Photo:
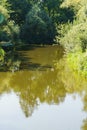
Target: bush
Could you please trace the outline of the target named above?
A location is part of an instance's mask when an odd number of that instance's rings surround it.
[[[69,53],[67,56],[67,62],[70,67],[71,69],[72,67],[72,70],[76,71],[81,74],[85,76],[87,76],[87,49],[85,53],[84,51],[84,53],[80,51],[78,52],[73,53]]]
[[[87,47],[87,22],[78,23],[77,25],[77,22],[75,22],[72,24],[68,23],[68,24],[62,26],[61,31],[60,29],[59,34],[60,35],[56,36],[56,42],[60,41],[58,42],[63,46],[64,46],[66,53],[79,51],[80,50],[85,51],[85,50]]]
[[[67,7],[73,8],[74,14],[75,14],[75,18],[74,21],[73,21],[70,23],[68,23],[64,25],[61,26],[63,27],[59,26],[61,27],[57,29],[59,35],[57,36],[56,37],[56,41],[60,43],[62,45],[63,45],[67,53],[68,52],[75,52],[80,50],[85,51],[85,50],[87,46],[87,1],[85,0],[76,0],[78,1],[72,0],[65,0],[61,6],[61,7],[65,7],[69,8]]]

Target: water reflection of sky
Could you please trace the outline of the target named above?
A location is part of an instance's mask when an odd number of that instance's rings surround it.
[[[60,105],[49,105],[45,103],[41,104],[35,109],[31,117],[26,118],[20,107],[19,100],[19,98],[13,93],[9,94],[4,94],[0,99],[0,130],[80,130],[80,128],[82,125],[83,119],[85,119],[86,113],[82,111],[83,107],[83,103],[82,103],[80,98],[77,94],[75,98],[71,95],[67,95],[64,102],[59,104]]]
[[[0,72],[0,130],[87,130],[87,122],[86,118],[87,106],[87,81],[84,80],[81,76],[76,73],[75,73],[70,70],[69,69],[65,63],[65,60],[60,60],[61,58],[61,50],[59,47],[55,46],[46,47],[34,48],[34,50],[25,50],[20,52],[20,59],[21,57],[23,61],[22,63],[21,70],[13,73],[9,72]],[[56,67],[54,66],[54,62],[56,59],[58,63]]]

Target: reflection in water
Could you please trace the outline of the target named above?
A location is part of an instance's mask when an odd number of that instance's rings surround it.
[[[66,60],[65,59],[65,58],[62,59],[58,62],[55,64],[56,68],[58,72],[58,75],[57,75],[59,78],[59,75],[62,82],[63,83],[67,93],[70,94],[68,93],[72,94],[75,93],[80,95],[78,96],[80,96],[84,106],[83,109],[84,112],[87,112],[87,79],[78,73],[70,69],[68,65]],[[87,119],[84,119],[83,122],[83,126],[80,128],[83,130],[87,130]]]
[[[22,59],[21,70],[17,72],[13,73],[7,72],[1,72],[0,75],[0,94],[7,93],[13,91],[19,98],[19,102],[22,110],[25,114],[26,117],[28,117],[32,115],[37,107],[44,103],[46,104],[53,105],[58,105],[64,102],[68,94],[73,94],[77,93],[81,98],[82,102],[83,100],[84,107],[83,109],[86,113],[87,109],[87,89],[86,87],[87,81],[82,77],[78,74],[70,70],[64,60],[61,60],[62,54],[61,48],[60,48],[56,46],[48,46],[50,47],[44,46],[46,47],[40,47],[34,48],[31,50],[27,50],[19,51],[20,57]],[[83,121],[83,125],[81,129],[83,130],[87,130],[87,123],[86,119],[84,120]],[[56,67],[54,65],[54,61],[57,61],[55,60],[59,60]],[[72,98],[75,99],[75,96]],[[66,107],[62,108],[65,109],[65,108]]]
[[[83,123],[82,130],[87,130],[87,118],[83,120]]]

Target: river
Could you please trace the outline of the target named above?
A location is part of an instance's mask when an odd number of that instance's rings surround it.
[[[87,130],[87,82],[81,77],[75,73],[71,72],[67,67],[64,67],[64,62],[62,62],[63,56],[63,51],[61,47],[55,45],[53,46],[38,46],[22,48],[23,49],[18,51],[19,55],[20,58],[22,62],[20,68],[20,70],[15,72],[0,72],[0,130]],[[55,64],[56,61],[59,62],[59,68],[56,69]]]

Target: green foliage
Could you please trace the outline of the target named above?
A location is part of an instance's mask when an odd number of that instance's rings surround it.
[[[74,19],[71,23],[70,20],[65,24],[60,25],[57,27],[57,31],[58,33],[56,37],[55,36],[55,40],[58,44],[59,43],[64,47],[65,51],[65,52],[67,55],[67,60],[69,65],[72,69],[73,70],[78,72],[82,74],[83,75],[87,76],[87,1],[85,0],[64,0],[64,1],[61,6],[62,8],[66,7],[67,8],[72,8],[74,12]]]
[[[7,25],[7,20],[9,19],[9,15],[10,9],[8,12],[8,7],[7,0],[3,0],[5,1],[1,0],[0,3],[1,4],[0,7],[0,41],[7,41],[8,39],[8,35],[5,30],[5,29]]]
[[[64,8],[60,8],[58,12],[59,12],[58,16],[56,18],[56,23],[61,24],[67,23],[68,21],[72,22],[73,21],[75,16],[73,8],[68,7],[66,8],[65,6]]]
[[[30,4],[27,0],[8,0],[8,1],[11,6],[12,7],[10,7],[12,11],[11,11],[10,15],[10,19],[13,21],[15,21],[15,23],[21,26],[24,22],[26,17],[26,15],[30,9],[31,5]]]
[[[64,1],[61,6],[64,7],[69,7],[74,9],[75,15],[77,19],[81,22],[81,21],[85,21],[87,17],[87,1],[85,0],[64,0]]]
[[[50,18],[51,16],[52,20],[56,22],[57,19],[56,18],[58,17],[59,13],[59,9],[61,4],[63,0],[49,0],[51,1],[47,0],[43,0],[43,5],[42,5],[44,9],[45,9],[49,16]]]
[[[17,41],[17,40],[19,36],[19,29],[18,25],[15,24],[14,21],[10,20],[10,13],[12,13],[11,9],[10,8],[11,5],[9,4],[7,0],[1,0],[0,3],[1,4],[0,7],[0,42],[4,41],[8,42],[9,41]]]
[[[10,5],[9,5],[7,0],[1,0],[0,3],[0,12],[4,17],[6,21],[9,17],[9,14],[11,10],[10,9]]]
[[[68,22],[67,24],[62,24],[56,25],[57,35],[56,35],[54,40],[56,43],[60,43],[62,46],[62,43],[60,42],[63,37],[67,34],[68,30],[70,30],[70,29],[72,25],[72,24]]]
[[[81,0],[77,0],[76,3],[74,0],[72,1],[67,0],[60,6],[65,7],[69,7],[75,9],[73,10],[75,15],[75,20],[72,21],[74,22],[64,24],[63,26],[62,24],[62,27],[59,25],[60,28],[57,28],[58,34],[60,35],[56,36],[56,41],[63,45],[66,51],[66,52],[70,53],[68,52],[75,52],[79,50],[85,51],[85,50],[87,46],[87,36],[86,38],[87,34],[87,4],[85,0],[79,1]],[[77,5],[77,8],[76,7]],[[77,10],[77,13],[76,11]]]
[[[54,37],[56,33],[55,27],[56,23],[64,23],[68,21],[68,20],[72,21],[74,16],[74,14],[72,8],[61,8],[60,6],[63,1],[64,0],[42,0],[44,1],[36,0],[17,0],[11,1],[13,0],[1,0],[0,3],[0,11],[3,16],[4,16],[5,22],[3,26],[1,26],[1,34],[2,32],[1,39],[3,40],[3,34],[6,38],[4,40],[7,40],[11,38],[12,40],[14,39],[18,39],[19,37],[19,32],[21,32],[20,35],[21,40],[26,42],[33,43],[47,43],[53,42]],[[13,22],[15,24],[11,25],[13,24],[9,25],[9,24]],[[2,19],[1,22],[4,20],[1,18]],[[13,28],[17,27],[16,28],[16,29]],[[5,33],[6,35],[6,36],[4,35]]]
[[[9,33],[9,38],[10,36],[11,42],[12,40],[14,44],[15,43],[19,40],[19,35],[20,29],[18,25],[13,22],[15,21],[9,21],[7,25],[8,25],[5,31],[8,33]]]
[[[38,5],[34,5],[29,13],[27,14],[25,23],[23,27],[22,28],[21,33],[21,37],[25,42],[30,43],[44,43],[47,42],[45,43],[49,42],[47,41],[52,42],[53,36],[53,25],[51,20],[48,15],[47,15],[45,11],[41,10],[41,9]]]
[[[78,73],[83,75],[87,77],[87,49],[86,52],[82,53],[84,52],[80,52],[70,53],[67,55],[67,62],[70,67],[71,68],[75,71],[79,72]]]
[[[0,24],[3,23],[4,19],[5,19],[3,14],[0,13]]]
[[[86,51],[85,50],[87,46],[87,36],[86,38],[87,32],[87,22],[83,23],[85,22],[78,24],[76,24],[76,23],[72,25],[73,24],[69,24],[62,26],[62,27],[59,33],[60,34],[60,38],[59,35],[57,38],[56,36],[56,41],[59,40],[60,44],[63,45],[67,53],[68,52],[74,52],[80,49],[82,49],[82,51]]]
[[[5,56],[5,52],[1,47],[0,49],[0,54],[1,56]]]
[[[0,46],[0,62],[4,60],[5,52]]]

